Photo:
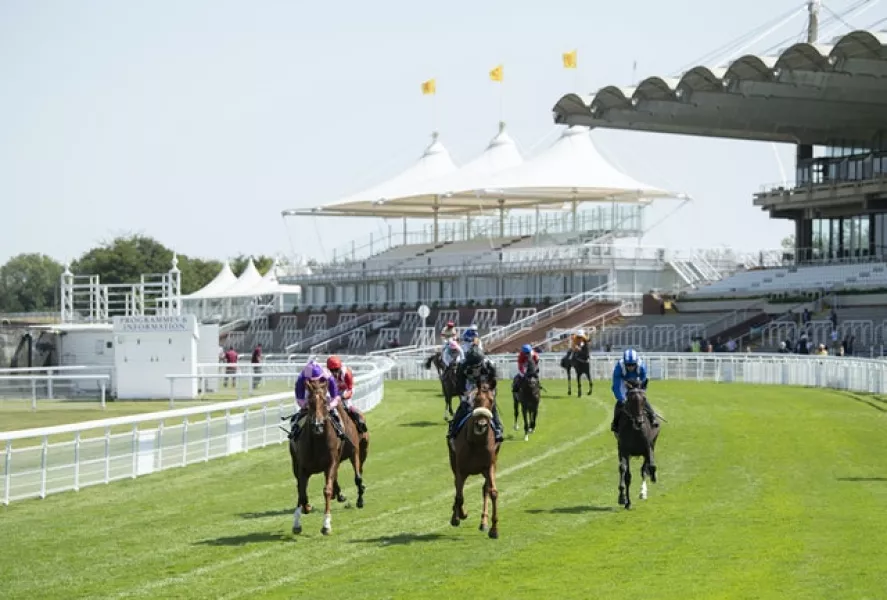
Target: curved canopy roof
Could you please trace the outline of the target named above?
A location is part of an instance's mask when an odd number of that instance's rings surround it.
[[[400,195],[381,198],[371,203],[365,200],[345,201],[305,211],[284,211],[284,215],[306,215],[440,218],[455,217],[499,209],[518,209],[549,205],[560,207],[567,201],[635,201],[676,195],[637,181],[617,170],[602,157],[592,142],[588,128],[579,126],[567,128],[553,144],[535,157],[525,161],[501,123],[500,130],[481,155],[461,169],[443,177],[428,180],[409,188],[403,188]]]
[[[801,43],[790,46],[776,56],[744,55],[723,68],[700,65],[688,70],[679,77],[649,77],[633,87],[606,86],[587,98],[569,93],[559,99],[553,109],[555,122],[563,124],[755,140],[824,145],[840,140],[867,142],[880,131],[887,130],[887,32],[857,30],[840,37],[828,45]]]

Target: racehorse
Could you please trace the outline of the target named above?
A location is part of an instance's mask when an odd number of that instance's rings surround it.
[[[520,408],[524,423],[525,441],[529,441],[529,434],[535,431],[541,393],[538,369],[534,361],[530,360],[525,374],[518,386],[517,391],[514,395],[514,428],[518,430],[518,409]]]
[[[571,351],[562,358],[560,365],[567,372],[568,390],[568,395],[572,395],[572,388],[571,371],[575,371],[577,384],[577,398],[582,396],[581,376],[585,375],[589,387],[587,395],[592,395],[593,387],[590,370],[589,347],[587,342],[582,342],[578,351]]]
[[[433,354],[428,357],[425,361],[424,365],[426,370],[430,370],[431,366],[434,365],[437,371],[439,377],[441,376],[446,367],[443,361],[442,356],[442,352],[439,350]]]
[[[357,508],[363,508],[365,487],[362,478],[363,465],[367,456],[369,439],[367,433],[359,436],[352,420],[345,415],[340,403],[336,408],[345,432],[345,440],[339,439],[331,418],[326,400],[327,388],[325,381],[306,381],[307,415],[303,431],[296,441],[290,439],[289,446],[293,473],[297,481],[298,495],[292,530],[294,534],[302,533],[301,514],[311,512],[307,492],[308,482],[312,474],[323,473],[325,478],[324,494],[325,500],[325,511],[321,534],[328,535],[331,531],[331,499],[335,495],[340,502],[345,499],[340,492],[337,479],[341,459],[350,459],[354,468],[356,486],[358,490]]]
[[[444,415],[444,420],[449,421],[454,415],[452,404],[454,398],[458,398],[462,395],[458,383],[459,380],[457,370],[457,364],[453,363],[447,368],[443,372],[441,376],[441,381],[446,405]]]
[[[647,496],[647,488],[646,477],[648,473],[653,483],[657,482],[657,467],[655,462],[654,451],[660,428],[653,426],[644,410],[646,395],[638,381],[626,381],[627,391],[617,429],[619,465],[619,503],[627,509],[631,508],[630,487],[631,480],[630,461],[631,456],[642,456],[644,461],[641,467],[642,484],[639,498],[645,500]]]
[[[495,480],[496,465],[499,447],[495,440],[491,424],[493,417],[492,411],[495,395],[495,381],[491,383],[482,378],[477,389],[472,391],[473,410],[456,436],[454,442],[455,450],[448,445],[450,462],[455,482],[455,496],[450,524],[455,527],[468,517],[464,510],[464,485],[470,475],[483,475],[485,481],[483,487],[483,505],[479,530],[484,532],[487,528],[488,510],[488,502],[492,499],[492,516],[488,536],[492,539],[498,538],[498,492]]]

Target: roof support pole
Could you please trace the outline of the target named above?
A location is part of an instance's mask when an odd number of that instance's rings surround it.
[[[578,218],[577,214],[578,206],[578,201],[573,197],[571,204],[572,228],[574,232],[578,230]]]
[[[821,0],[808,0],[808,16],[807,43],[814,44],[818,42],[819,15]]]
[[[505,199],[498,199],[499,209],[499,237],[504,239],[505,235],[504,231],[505,229],[505,209],[504,207],[505,203]]]
[[[408,236],[407,223],[407,219],[408,218],[404,217],[402,227],[403,225],[402,234],[402,244],[406,245],[408,242],[407,240]]]
[[[433,241],[436,245],[439,241],[439,197],[435,195],[434,199],[433,212]]]

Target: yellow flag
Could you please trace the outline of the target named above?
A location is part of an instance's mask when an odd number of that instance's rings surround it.
[[[563,66],[568,69],[577,69],[577,50],[573,50],[562,54]]]
[[[503,65],[499,65],[489,72],[489,76],[492,81],[499,82],[503,82]]]
[[[436,94],[436,80],[432,78],[432,79],[426,81],[421,84],[422,95],[431,95]]]

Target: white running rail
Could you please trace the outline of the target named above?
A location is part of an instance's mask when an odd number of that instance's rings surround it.
[[[294,412],[294,397],[291,391],[243,400],[57,426],[0,433],[2,464],[0,468],[0,500],[4,504],[27,498],[43,498],[50,494],[123,479],[129,479],[159,471],[183,466],[283,442],[287,437],[280,428],[282,417]],[[369,411],[383,399],[385,373],[394,365],[391,360],[380,357],[342,357],[345,361],[355,365],[355,386],[354,402],[361,410]]]

